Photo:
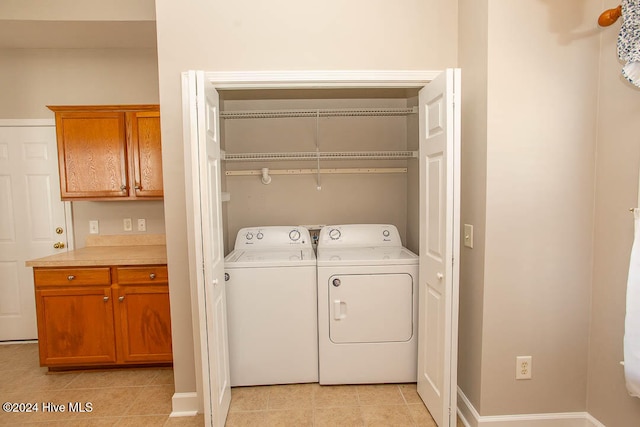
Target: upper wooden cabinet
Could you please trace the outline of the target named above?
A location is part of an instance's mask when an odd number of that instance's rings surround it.
[[[47,106],[55,112],[61,195],[62,200],[155,200],[163,198],[161,146],[159,105],[113,105],[111,106]]]

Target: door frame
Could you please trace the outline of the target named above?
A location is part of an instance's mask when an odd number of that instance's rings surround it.
[[[352,88],[421,88],[427,85],[445,70],[349,70],[344,71],[332,70],[326,71],[250,71],[204,72],[205,83],[212,85],[215,90],[285,89],[311,89],[324,88],[329,89]],[[203,334],[201,330],[203,326],[199,317],[199,310],[195,308],[192,312],[192,318],[196,364],[197,392],[199,396],[203,395],[203,388],[208,388],[203,383],[202,345]],[[185,177],[189,179],[193,162],[189,140],[185,137]],[[198,287],[191,286],[191,297],[193,306],[198,308]],[[457,351],[450,355],[453,368],[457,365]],[[188,228],[190,232],[194,229],[192,222],[193,216],[187,215]],[[188,95],[183,90],[183,106],[188,104]],[[195,268],[194,260],[190,252],[190,272]],[[451,384],[452,393],[456,395],[457,384]],[[452,395],[452,405],[456,407],[456,397]],[[188,72],[183,72],[183,83],[186,76]],[[193,248],[188,246],[191,253]]]

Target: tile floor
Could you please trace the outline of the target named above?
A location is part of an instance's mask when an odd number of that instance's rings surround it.
[[[37,343],[0,345],[0,401],[5,402],[47,402],[67,406],[69,402],[92,402],[92,413],[42,411],[42,405],[37,413],[0,413],[0,425],[81,426],[204,426],[203,416],[170,418],[171,400],[174,390],[172,368],[152,368],[98,371],[80,371],[49,373],[46,368],[39,367]],[[277,386],[243,387],[232,389],[232,400],[226,426],[382,426],[416,426],[435,427],[435,423],[417,395],[415,384],[387,385],[322,386],[315,383]]]

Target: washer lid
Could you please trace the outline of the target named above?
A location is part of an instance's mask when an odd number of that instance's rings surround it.
[[[317,266],[340,266],[351,265],[355,266],[366,265],[414,265],[418,264],[418,256],[409,250],[403,247],[362,247],[358,248],[328,249],[318,248]]]
[[[291,249],[289,250],[235,250],[225,257],[225,268],[247,268],[266,267],[289,266],[316,266],[316,258],[313,249]]]

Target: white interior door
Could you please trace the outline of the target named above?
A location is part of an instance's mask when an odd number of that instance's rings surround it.
[[[201,322],[201,345],[205,425],[224,426],[231,399],[229,372],[226,299],[225,293],[223,238],[222,230],[220,133],[219,128],[219,97],[217,91],[209,83],[205,83],[203,72],[188,72],[184,89],[189,108],[184,124],[188,127],[190,147],[191,175],[191,199],[193,203],[194,228],[190,232],[193,243],[193,257],[196,261],[199,318]]]
[[[32,268],[25,266],[25,261],[68,250],[69,244],[67,237],[71,231],[67,226],[65,208],[69,209],[69,202],[61,202],[60,196],[55,126],[53,122],[43,125],[41,120],[0,121],[0,341],[26,340],[37,339],[37,331],[33,277]],[[56,242],[62,243],[63,247],[53,248]]]
[[[420,219],[419,322],[418,365],[418,392],[437,424],[442,427],[456,426],[457,361],[459,259],[460,149],[460,69],[448,69],[421,90],[419,96]]]

